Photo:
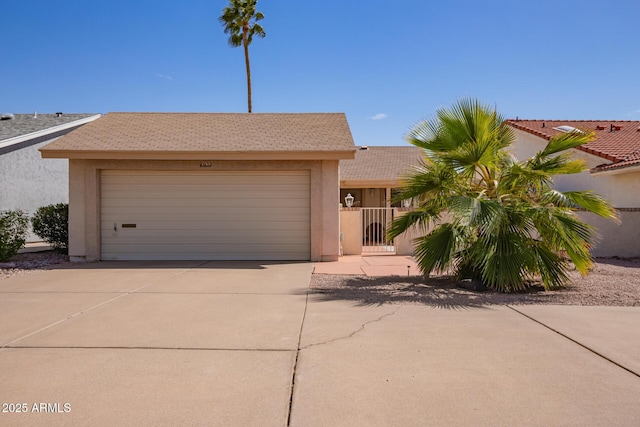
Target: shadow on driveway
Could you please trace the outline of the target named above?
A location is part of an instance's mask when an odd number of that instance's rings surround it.
[[[310,294],[315,299],[319,301],[327,301],[340,300],[352,301],[360,306],[369,306],[393,303],[410,303],[430,306],[443,309],[482,309],[492,305],[545,304],[557,303],[557,296],[560,291],[548,292],[541,291],[541,288],[532,288],[529,292],[513,294],[504,294],[490,291],[480,292],[474,292],[456,287],[455,280],[450,277],[438,277],[426,278],[418,276],[403,277],[399,276],[376,277],[335,275],[323,275],[317,274],[312,276]]]

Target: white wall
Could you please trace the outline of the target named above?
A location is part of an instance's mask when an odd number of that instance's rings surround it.
[[[626,258],[640,257],[640,211],[633,211],[631,212],[623,211],[618,213],[621,220],[619,224],[605,219],[591,213],[581,212],[577,215],[584,221],[596,227],[597,233],[597,240],[591,250],[593,256],[600,257],[611,257],[616,256]]]
[[[603,196],[616,208],[640,208],[640,172],[618,174],[614,175],[593,175],[586,171],[582,173],[557,177],[555,181],[555,187],[561,191],[591,190]],[[545,147],[547,141],[541,138],[519,130],[513,129],[517,137],[511,152],[520,160],[526,160]],[[602,164],[611,162],[596,156],[574,149],[572,153],[575,158],[584,160],[590,169]]]
[[[68,203],[68,161],[64,159],[42,159],[38,149],[56,138],[44,142],[9,152],[0,155],[0,210],[8,210],[21,209],[31,215],[40,207],[51,204],[62,203]],[[30,232],[27,242],[42,240]]]
[[[612,206],[620,210],[618,214],[621,220],[620,225],[592,214],[580,214],[584,220],[597,228],[601,240],[593,247],[592,252],[593,256],[606,257],[616,256],[625,257],[640,257],[640,212],[625,210],[640,208],[640,172],[626,173],[611,175],[593,175],[586,171],[582,173],[557,177],[555,181],[555,188],[561,191],[591,190],[599,194],[609,201]],[[511,151],[520,161],[525,160],[544,148],[547,143],[545,139],[530,134],[526,132],[515,129],[516,139]],[[590,169],[604,163],[612,163],[604,159],[576,149],[571,151],[575,158],[584,160]]]

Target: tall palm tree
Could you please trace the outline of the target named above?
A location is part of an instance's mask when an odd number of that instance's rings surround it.
[[[418,123],[407,137],[407,141],[423,150],[422,164],[406,178],[397,200],[414,198],[420,202],[416,210],[394,220],[389,230],[390,238],[396,237],[413,226],[431,231],[415,240],[415,256],[424,275],[437,271],[452,271],[460,278],[478,279],[491,288],[505,292],[524,290],[535,279],[540,279],[547,290],[566,285],[571,261],[580,273],[586,274],[593,265],[589,249],[594,239],[594,228],[577,218],[576,211],[583,210],[616,220],[616,213],[603,198],[589,191],[560,192],[553,188],[553,179],[556,175],[580,173],[587,168],[583,161],[572,159],[569,150],[594,139],[593,133],[578,130],[553,137],[544,148],[530,159],[519,161],[507,151],[515,138],[512,128],[504,124],[503,118],[493,109],[476,100],[464,99],[447,109],[437,110],[436,118]]]
[[[259,37],[264,38],[266,34],[263,28],[257,21],[264,19],[264,15],[256,9],[257,0],[229,0],[229,5],[223,9],[223,13],[219,18],[220,23],[224,26],[224,32],[229,35],[228,43],[233,47],[243,46],[244,50],[247,81],[248,105],[248,112],[252,113],[252,97],[249,52],[248,48],[252,41],[254,35]]]

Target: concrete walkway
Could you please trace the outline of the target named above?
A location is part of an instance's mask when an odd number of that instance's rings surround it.
[[[338,261],[332,262],[315,263],[314,274],[360,275],[372,277],[395,276],[419,276],[420,272],[414,259],[410,256],[380,255],[369,255],[365,256],[353,255],[341,256]]]
[[[313,266],[309,263],[203,262],[161,263],[101,263],[32,273],[0,281],[0,394],[3,403],[26,403],[27,413],[0,413],[0,425],[235,425],[248,426],[527,425],[640,425],[640,308],[533,306],[498,306],[451,309],[405,304],[364,306],[307,292]]]

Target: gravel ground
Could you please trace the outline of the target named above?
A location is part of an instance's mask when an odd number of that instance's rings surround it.
[[[42,252],[35,252],[18,254],[10,259],[9,261],[0,263],[0,280],[15,276],[20,275],[39,270],[46,269],[53,265],[69,263],[69,259],[67,255],[63,255],[52,251],[44,251]]]
[[[571,273],[572,283],[562,290],[554,291],[545,291],[541,288],[534,288],[525,293],[509,294],[496,293],[491,291],[475,292],[457,288],[453,279],[444,276],[427,278],[419,277],[377,277],[314,274],[311,283],[312,290],[317,298],[329,300],[350,300],[363,305],[376,305],[386,303],[412,303],[451,308],[478,307],[488,305],[548,304],[563,305],[640,306],[640,260],[604,259],[596,259],[595,267],[589,275],[582,277],[575,271]]]

